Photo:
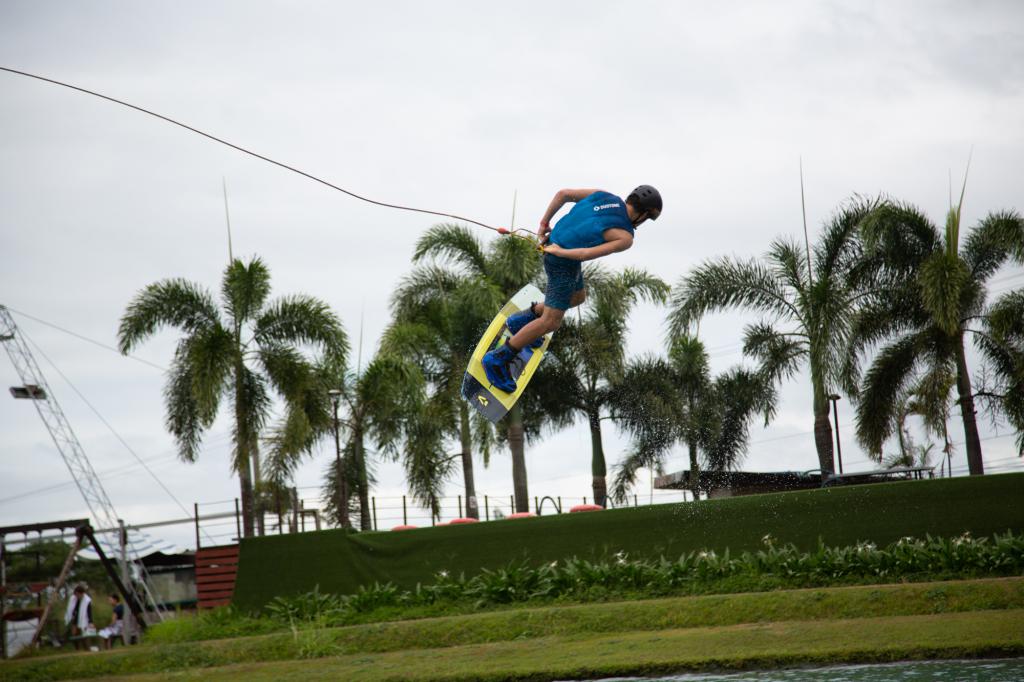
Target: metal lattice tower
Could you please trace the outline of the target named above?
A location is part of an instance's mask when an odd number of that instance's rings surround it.
[[[48,385],[23,336],[19,331],[8,309],[0,304],[0,339],[24,386],[25,396],[31,399],[71,474],[93,517],[97,529],[115,529],[119,527],[119,518],[101,482]],[[141,562],[135,561],[142,578],[138,585],[128,584],[128,589],[134,591],[140,602],[150,607],[158,619],[163,620],[164,610],[152,589],[147,571]],[[111,533],[102,533],[102,542],[112,555],[119,556],[120,548],[117,542],[110,540]],[[127,541],[127,552],[129,559],[140,559],[140,553],[130,536]]]

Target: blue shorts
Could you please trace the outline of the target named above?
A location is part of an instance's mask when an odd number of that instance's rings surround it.
[[[544,303],[546,307],[562,310],[567,310],[570,306],[570,300],[573,294],[584,289],[584,281],[581,262],[563,258],[549,254],[544,255],[544,266],[547,277],[547,285]]]

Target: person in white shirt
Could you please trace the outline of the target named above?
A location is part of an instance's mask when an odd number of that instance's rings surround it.
[[[72,595],[68,602],[65,617],[65,623],[69,629],[71,637],[79,637],[90,632],[96,632],[92,617],[91,599],[87,593],[87,589],[85,583],[78,583],[75,587]],[[75,647],[79,649],[85,646],[81,640],[76,640]]]

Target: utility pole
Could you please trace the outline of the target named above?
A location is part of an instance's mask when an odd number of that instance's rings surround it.
[[[842,398],[837,394],[832,394],[827,397],[832,401],[833,406],[835,430],[836,450],[838,458],[839,475],[843,475],[843,467],[841,453],[841,443],[839,429],[837,407],[837,402]]]
[[[349,503],[349,495],[347,481],[344,470],[341,453],[340,438],[339,404],[342,392],[338,389],[330,389],[328,392],[333,402],[333,418],[334,436],[336,448],[336,471],[338,482],[338,516],[341,527],[346,529],[350,527],[348,507]]]

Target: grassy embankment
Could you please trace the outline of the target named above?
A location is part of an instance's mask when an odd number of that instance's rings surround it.
[[[350,534],[334,531],[254,538],[242,541],[235,605],[244,612],[262,609],[274,597],[305,593],[318,586],[323,593],[352,594],[361,586],[390,582],[403,590],[432,583],[440,571],[471,576],[485,569],[498,569],[516,560],[534,566],[571,557],[598,561],[621,551],[636,559],[678,558],[682,553],[704,549],[736,553],[761,550],[763,536],[770,533],[780,545],[791,544],[803,551],[813,550],[820,539],[830,547],[844,547],[866,540],[883,547],[905,536],[956,537],[967,531],[977,537],[1024,530],[1023,473],[814,490],[546,517],[404,531]]]
[[[564,678],[712,668],[766,667],[799,664],[1024,654],[1024,578],[769,592],[510,610],[481,614],[321,629],[194,643],[152,644],[105,653],[42,657],[0,664],[0,680],[50,680],[178,672],[186,678],[219,679],[456,679],[503,680]]]

